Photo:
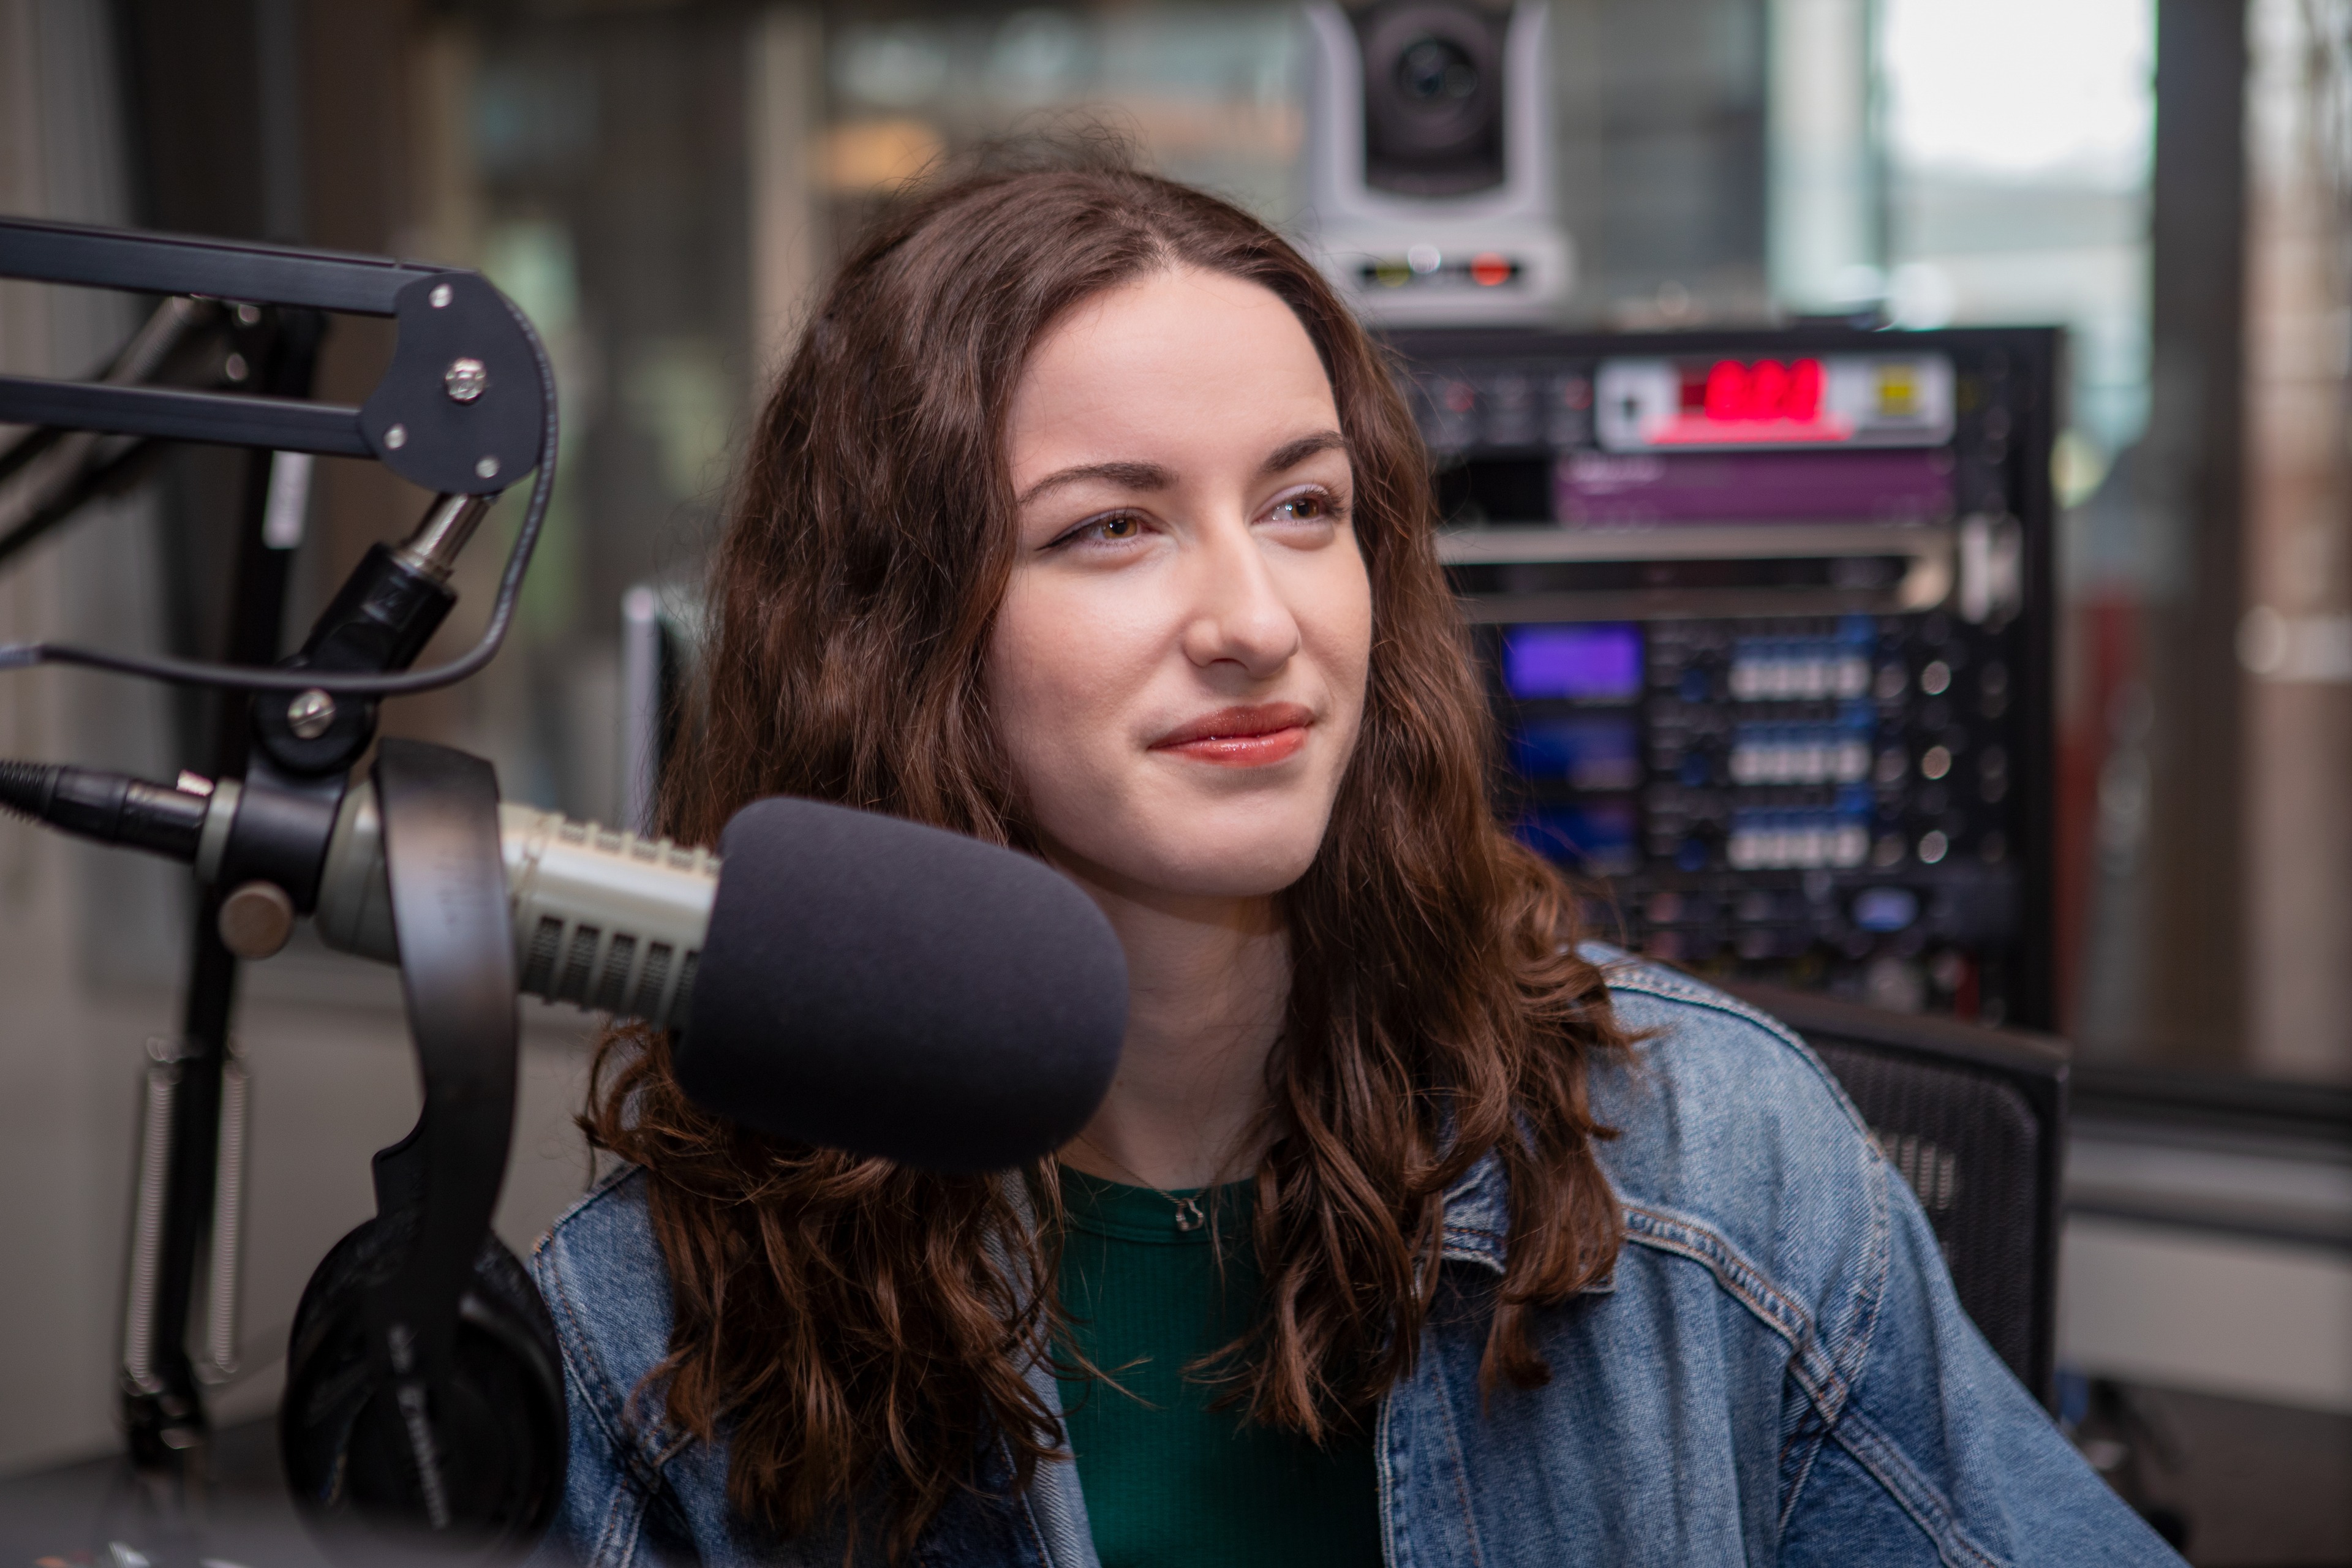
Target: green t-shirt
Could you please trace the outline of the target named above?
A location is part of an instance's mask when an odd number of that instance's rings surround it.
[[[1235,1339],[1255,1312],[1259,1279],[1249,1240],[1250,1183],[1174,1195],[1219,1204],[1216,1229],[1226,1258],[1221,1276],[1208,1226],[1181,1232],[1171,1202],[1155,1190],[1110,1183],[1063,1167],[1063,1194],[1070,1222],[1060,1270],[1061,1298],[1080,1349],[1120,1387],[1065,1378],[1061,1396],[1095,1544],[1104,1568],[1376,1568],[1381,1562],[1375,1471],[1370,1435],[1340,1439],[1320,1449],[1297,1435],[1244,1422],[1239,1410],[1209,1408],[1219,1390],[1184,1375],[1187,1365]]]

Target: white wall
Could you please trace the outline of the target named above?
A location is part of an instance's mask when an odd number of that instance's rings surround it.
[[[2058,1346],[2061,1363],[2083,1372],[2173,1388],[2352,1415],[2352,1256],[2338,1248],[2271,1242],[2137,1221],[2078,1215],[2067,1221],[2063,1238]]]

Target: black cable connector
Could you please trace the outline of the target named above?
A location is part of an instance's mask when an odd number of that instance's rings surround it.
[[[194,861],[210,800],[205,795],[112,773],[60,765],[0,761],[0,808],[98,842],[137,847],[187,862]]]

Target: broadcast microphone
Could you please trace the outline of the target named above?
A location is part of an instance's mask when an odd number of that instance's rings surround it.
[[[1115,1069],[1126,1022],[1124,953],[1098,909],[1076,885],[1029,856],[900,819],[797,798],[773,797],[748,805],[727,824],[718,856],[509,803],[499,809],[520,991],[677,1030],[672,1062],[683,1088],[708,1110],[778,1136],[948,1170],[1003,1169],[1061,1146],[1092,1117]],[[78,768],[0,762],[0,806],[81,836],[186,860],[207,882],[216,877],[239,805],[240,785],[184,776],[179,788]],[[354,778],[335,815],[317,886],[315,924],[328,946],[379,961],[397,963],[374,786]]]

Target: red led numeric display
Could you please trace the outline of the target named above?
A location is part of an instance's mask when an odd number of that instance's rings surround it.
[[[1820,416],[1823,385],[1822,365],[1819,359],[1806,358],[1786,363],[1770,359],[1747,363],[1728,359],[1715,362],[1701,380],[1685,376],[1682,402],[1685,415],[1700,415],[1714,423],[1790,422],[1807,425]]]
[[[1759,450],[1858,444],[1874,446],[1937,446],[1950,437],[1953,387],[1950,360],[1939,354],[1853,353],[1817,356],[1769,351],[1765,355],[1660,355],[1604,361],[1595,377],[1596,438],[1603,449],[1619,451],[1705,448]]]
[[[1853,438],[1852,420],[1834,415],[1827,405],[1824,362],[1810,357],[1791,360],[1761,359],[1750,362],[1725,358],[1708,363],[1684,362],[1677,367],[1678,404],[1673,416],[1650,422],[1645,430],[1646,444],[1658,446],[1789,445],[1842,442]]]

